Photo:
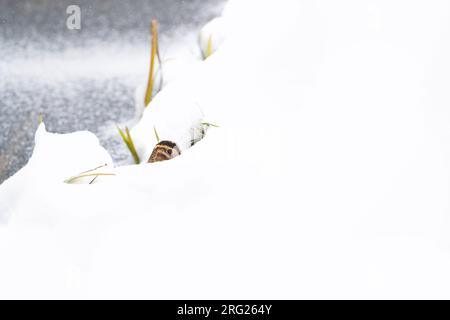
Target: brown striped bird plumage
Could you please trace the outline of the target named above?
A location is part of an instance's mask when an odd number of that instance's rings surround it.
[[[161,161],[169,160],[181,154],[180,150],[176,144],[170,141],[164,140],[165,141],[160,141],[155,147],[152,152],[148,161],[150,163]]]

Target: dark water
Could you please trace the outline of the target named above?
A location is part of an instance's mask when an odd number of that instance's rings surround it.
[[[130,119],[134,113],[134,90],[145,78],[146,67],[138,69],[138,63],[147,61],[150,38],[149,26],[151,19],[159,20],[160,48],[178,39],[185,39],[189,46],[195,47],[195,39],[187,37],[209,20],[221,13],[225,0],[192,1],[172,0],[139,0],[135,1],[101,0],[68,1],[64,0],[0,0],[0,183],[26,164],[34,145],[33,139],[39,114],[43,115],[48,131],[64,133],[79,130],[90,130],[99,136],[102,145],[106,147],[118,165],[132,160],[113,129],[115,124]],[[70,5],[78,5],[81,9],[81,30],[69,30],[66,26],[66,8]]]

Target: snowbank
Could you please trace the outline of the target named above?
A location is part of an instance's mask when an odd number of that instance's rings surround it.
[[[228,22],[225,42],[189,79],[177,79],[156,97],[143,117],[158,122],[158,130],[164,137],[185,136],[186,124],[203,117],[221,127],[209,129],[205,138],[171,161],[113,168],[114,175],[91,185],[55,185],[33,176],[32,163],[0,186],[2,216],[12,216],[0,232],[0,295],[10,297],[193,298],[450,298],[449,243],[450,114],[448,88],[450,84],[449,2],[399,1],[230,1],[224,15]],[[153,128],[135,127],[142,155],[149,153],[144,140],[154,143]],[[82,172],[84,165],[69,171]]]

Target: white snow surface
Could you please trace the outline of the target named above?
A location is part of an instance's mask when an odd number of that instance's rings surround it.
[[[191,125],[200,119],[220,125],[209,129],[204,139],[171,161],[109,168],[116,176],[100,178],[93,184],[64,184],[62,180],[111,160],[91,134],[83,133],[54,136],[40,127],[38,142],[28,165],[0,186],[0,214],[9,221],[0,228],[0,297],[48,298],[450,298],[450,184],[450,3],[446,1],[391,1],[346,0],[301,1],[231,0],[222,16],[227,20],[227,40],[188,77],[180,77],[160,91],[132,132],[139,141],[140,151],[145,156],[154,145],[153,128],[143,124],[157,125],[162,138],[182,139]]]

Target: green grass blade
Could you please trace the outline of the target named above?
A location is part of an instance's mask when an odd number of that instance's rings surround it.
[[[154,125],[154,133],[158,144],[160,142],[160,138]]]
[[[136,150],[135,146],[131,137],[130,131],[129,131],[128,127],[125,127],[125,132],[121,129],[118,126],[117,128],[119,132],[119,133],[130,152],[131,153],[136,164],[138,164],[140,163],[140,159]]]
[[[205,59],[206,59],[212,55],[213,51],[212,35],[210,35],[208,39],[206,52],[205,55]]]
[[[140,162],[140,160],[137,152],[130,134],[128,127],[125,127],[127,138],[128,136],[129,149],[133,157],[136,164],[139,164]]]

